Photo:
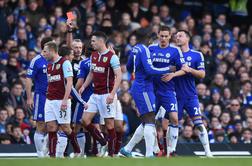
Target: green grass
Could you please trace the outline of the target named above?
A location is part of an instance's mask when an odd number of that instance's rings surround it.
[[[0,166],[252,166],[252,158],[214,158],[208,159],[210,158],[188,157],[178,157],[176,158],[169,158],[171,159],[163,158],[144,159],[114,158],[99,158],[77,159],[0,159]]]

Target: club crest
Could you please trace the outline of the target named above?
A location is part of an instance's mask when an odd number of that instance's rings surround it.
[[[61,65],[62,64],[57,64],[56,66],[56,70],[60,69]]]
[[[104,57],[103,60],[104,63],[107,62],[108,58],[106,57]]]
[[[191,61],[192,59],[189,55],[187,58],[187,61]]]

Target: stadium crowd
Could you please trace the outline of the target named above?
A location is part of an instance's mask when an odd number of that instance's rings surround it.
[[[32,113],[26,104],[25,83],[26,73],[32,58],[41,52],[40,40],[44,37],[53,37],[59,46],[66,43],[67,25],[66,12],[70,10],[74,12],[76,19],[74,23],[77,28],[73,30],[74,38],[80,38],[87,49],[90,36],[94,31],[99,30],[105,32],[109,37],[109,44],[112,45],[120,59],[123,77],[118,94],[122,107],[124,118],[125,139],[133,133],[141,121],[136,117],[138,113],[129,90],[133,78],[127,71],[125,66],[127,62],[128,52],[136,43],[136,37],[130,33],[141,28],[143,33],[148,34],[155,38],[161,25],[169,26],[174,34],[179,29],[189,31],[192,37],[190,47],[203,53],[205,58],[206,78],[197,82],[197,89],[205,125],[208,131],[210,143],[252,143],[252,24],[251,20],[252,16],[252,6],[251,1],[245,0],[154,0],[133,0],[129,1],[109,0],[10,0],[0,0],[0,89],[0,144],[33,144],[33,136],[36,124],[32,119]],[[190,119],[185,115],[180,125],[180,132],[179,143],[190,143],[199,142]],[[163,133],[159,124],[158,136],[162,137]]]

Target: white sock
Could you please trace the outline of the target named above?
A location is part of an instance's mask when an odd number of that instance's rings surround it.
[[[58,131],[58,139],[56,147],[56,158],[62,158],[64,157],[64,153],[67,145],[67,141],[68,139],[66,134],[62,131]]]
[[[45,157],[48,156],[49,150],[49,144],[48,140],[49,142],[48,138],[48,134],[45,134],[44,138],[43,151]]]
[[[78,132],[77,135],[77,141],[79,145],[81,152],[81,156],[84,156],[85,152],[85,146],[86,140],[85,133],[83,132]]]
[[[154,145],[155,139],[155,131],[156,129],[154,124],[145,124],[144,127],[144,134],[146,149],[146,153],[145,157],[149,157],[153,156]]]
[[[208,134],[206,129],[204,125],[203,124],[201,125],[200,126],[202,130],[202,131],[199,132],[199,138],[204,148],[206,155],[211,154],[210,146],[209,143]]]
[[[176,147],[178,139],[178,126],[170,125],[169,127],[169,131],[167,131],[167,136],[166,134],[167,140],[167,155],[168,157],[170,153],[174,151],[176,151]]]
[[[155,136],[154,149],[154,153],[159,153],[160,151],[158,144],[158,142],[157,138],[158,140],[157,135],[157,131],[155,129]]]
[[[142,124],[140,124],[137,129],[136,129],[134,134],[130,140],[129,142],[124,148],[127,152],[131,152],[135,145],[139,143],[142,139],[144,135],[144,128]]]
[[[45,136],[45,134],[41,132],[37,132],[37,130],[34,135],[34,143],[36,148],[37,154],[39,158],[43,158],[44,156],[44,154],[43,149],[46,143]]]

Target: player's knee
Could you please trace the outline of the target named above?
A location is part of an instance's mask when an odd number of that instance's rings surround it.
[[[46,124],[47,133],[48,132],[56,132],[57,130],[57,126],[54,122],[50,122]]]
[[[84,127],[88,126],[91,122],[90,120],[86,119],[84,119],[83,122]]]
[[[107,129],[113,129],[114,127],[114,119],[112,118],[109,118],[105,119],[105,125]]]
[[[115,128],[117,132],[123,132],[124,131],[123,124],[118,124],[120,125],[115,125]]]
[[[81,121],[84,127],[88,126],[91,122],[91,120],[84,116],[83,116]]]
[[[173,116],[170,120],[171,122],[171,124],[178,126],[178,118]]]
[[[71,134],[72,130],[70,126],[71,125],[61,125],[60,127],[62,131],[68,135]]]
[[[77,123],[74,127],[74,132],[77,133],[81,130],[81,126],[78,124]]]
[[[46,130],[45,123],[43,122],[37,122],[36,125],[36,131],[41,132],[46,132]]]

